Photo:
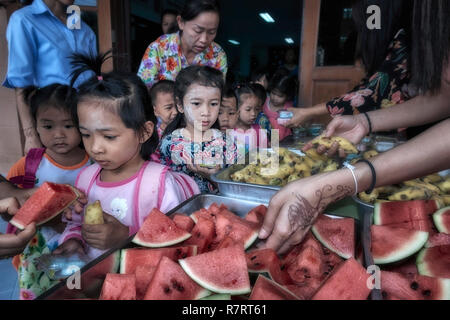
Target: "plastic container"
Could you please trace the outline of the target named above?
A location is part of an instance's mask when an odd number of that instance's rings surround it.
[[[323,129],[323,125],[321,124],[311,124],[311,125],[308,130],[310,136],[315,137],[319,136],[322,133]]]
[[[289,111],[280,111],[279,113],[279,117],[277,121],[279,125],[285,125],[288,121],[292,119],[293,115],[293,113]]]

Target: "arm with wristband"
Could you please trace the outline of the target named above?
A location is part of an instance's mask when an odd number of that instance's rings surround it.
[[[280,254],[286,252],[293,246],[300,243],[316,220],[317,216],[325,210],[328,205],[341,199],[372,188],[392,184],[422,176],[449,168],[450,158],[450,139],[441,139],[450,136],[450,119],[447,119],[406,143],[367,161],[355,164],[353,169],[346,168],[332,172],[325,173],[292,182],[281,190],[271,199],[262,229],[260,233],[260,238],[267,239],[265,246],[277,250]]]

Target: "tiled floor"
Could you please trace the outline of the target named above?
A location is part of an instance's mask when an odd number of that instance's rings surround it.
[[[17,271],[13,267],[11,263],[11,259],[7,260],[0,260],[0,300],[14,300],[19,298],[19,292],[17,276]],[[0,233],[4,233],[6,227],[6,223],[0,218]]]

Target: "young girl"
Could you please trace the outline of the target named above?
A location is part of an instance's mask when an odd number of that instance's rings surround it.
[[[218,171],[226,164],[234,164],[236,157],[236,147],[232,144],[228,145],[224,135],[218,128],[217,120],[222,97],[223,81],[223,76],[221,72],[213,68],[204,66],[189,66],[181,71],[175,80],[175,99],[179,113],[175,119],[168,127],[160,145],[161,163],[169,165],[173,171],[183,172],[193,177],[202,192],[210,192],[215,189],[209,181],[210,176]]]
[[[23,188],[39,187],[46,181],[50,182],[74,185],[77,176],[81,170],[91,164],[88,156],[84,149],[80,147],[81,137],[73,119],[67,99],[71,91],[69,86],[55,84],[39,89],[30,88],[26,90],[26,98],[41,141],[45,148],[39,149],[31,149],[28,154],[11,167],[8,175],[8,179]],[[56,218],[38,229],[36,235],[21,255],[16,257],[13,262],[18,269],[18,274],[21,299],[33,299],[58,282],[52,281],[42,272],[37,271],[32,260],[55,249],[65,226],[61,219]],[[7,230],[12,233],[16,230],[10,224]]]
[[[235,93],[231,87],[225,86],[222,97],[221,105],[220,105],[218,118],[220,129],[224,134],[226,131],[235,128],[238,120],[237,99]]]
[[[240,84],[236,87],[235,92],[238,103],[238,120],[234,130],[230,134],[231,138],[236,139],[236,143],[240,154],[255,151],[262,145],[267,146],[267,135],[263,136],[260,136],[260,131],[261,127],[257,124],[254,123],[259,113],[260,105],[259,99],[250,84]],[[260,138],[265,138],[262,142]]]
[[[154,111],[155,114],[158,120],[157,131],[159,139],[161,139],[164,131],[169,123],[173,121],[176,116],[178,112],[175,105],[174,100],[174,82],[170,80],[161,80],[153,86],[150,90],[150,96]]]
[[[283,126],[278,123],[279,111],[286,110],[293,107],[292,101],[294,97],[296,84],[293,78],[280,73],[275,75],[272,79],[269,86],[269,90],[270,94],[265,103],[263,109],[264,112],[269,119],[271,124],[272,128],[279,131],[279,137],[280,141],[281,141],[292,133],[291,130]]]
[[[134,74],[125,75],[113,73],[96,76],[81,85],[75,99],[76,110],[83,142],[89,155],[97,163],[83,170],[77,178],[75,186],[85,193],[89,203],[100,200],[102,206],[105,223],[100,225],[82,225],[80,216],[72,215],[76,218],[67,227],[60,242],[62,245],[54,252],[58,254],[80,251],[84,243],[88,245],[87,252],[90,258],[95,258],[107,249],[119,245],[131,235],[138,231],[145,218],[154,207],[165,213],[196,193],[199,190],[183,190],[178,179],[182,177],[188,186],[197,186],[189,176],[175,176],[164,166],[148,160],[158,144],[158,137],[155,128],[156,118],[152,108],[147,108],[150,104],[147,89],[141,80]],[[86,58],[79,57],[80,61],[85,61],[86,66],[82,66],[79,72],[96,63]]]

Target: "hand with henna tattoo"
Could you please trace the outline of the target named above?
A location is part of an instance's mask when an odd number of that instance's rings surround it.
[[[286,253],[290,248],[301,242],[315,221],[319,214],[323,212],[328,205],[345,197],[354,193],[354,184],[351,176],[348,172],[342,171],[327,173],[295,181],[291,183],[281,190],[271,199],[264,223],[259,237],[266,240],[265,247],[272,248],[280,254]],[[334,183],[336,181],[345,181],[346,185]]]

